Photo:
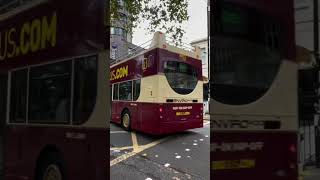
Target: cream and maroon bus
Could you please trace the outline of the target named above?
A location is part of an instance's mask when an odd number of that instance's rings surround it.
[[[216,0],[212,6],[213,16],[210,57],[210,98],[211,136],[211,175],[214,180],[239,179],[254,180],[298,180],[298,175],[297,159],[298,155],[297,149],[298,131],[297,76],[298,66],[295,60],[295,33],[293,0]]]
[[[112,86],[112,122],[120,124],[127,130],[133,129],[154,135],[172,133],[182,131],[189,129],[203,127],[203,94],[202,65],[199,56],[199,50],[197,47],[195,51],[186,50],[172,45],[167,41],[164,34],[160,32],[156,32],[149,48],[117,63],[111,66],[110,75],[110,79]]]
[[[0,179],[13,180],[106,180],[109,170],[107,161],[108,153],[107,147],[108,142],[109,112],[105,109],[110,108],[109,99],[109,72],[108,52],[106,48],[107,40],[102,38],[106,35],[104,22],[105,0],[36,0],[27,3],[0,15],[0,153]]]

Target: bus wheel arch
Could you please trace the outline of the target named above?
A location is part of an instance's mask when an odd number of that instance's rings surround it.
[[[46,146],[41,152],[36,162],[35,176],[35,180],[47,180],[49,176],[55,176],[57,180],[65,180],[67,179],[66,174],[66,165],[61,152],[54,146]]]
[[[121,113],[121,124],[122,126],[125,130],[130,131],[131,129],[131,116],[130,112],[128,108],[124,108]]]

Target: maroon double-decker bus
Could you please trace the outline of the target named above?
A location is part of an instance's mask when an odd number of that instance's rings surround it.
[[[211,137],[211,177],[215,180],[243,179],[248,180],[298,180],[298,154],[297,150],[298,130],[297,76],[298,66],[295,60],[295,41],[294,4],[293,0],[217,0],[211,5],[213,17],[210,53],[210,97]]]
[[[127,130],[133,129],[156,135],[176,132],[194,128],[198,128],[203,127],[203,88],[201,60],[199,58],[199,49],[195,52],[176,47],[166,43],[165,34],[156,32],[149,49],[143,51],[127,59],[125,59],[111,66],[110,75],[110,79],[112,86],[112,121],[120,124]]]
[[[108,153],[107,148],[108,139],[107,134],[109,112],[105,109],[110,108],[109,101],[109,86],[107,81],[109,76],[109,65],[106,47],[108,38],[102,39],[106,34],[104,24],[105,0],[40,0],[38,1],[31,1],[8,12],[0,15],[0,150],[1,154],[0,159],[0,179],[13,180],[86,180],[92,179],[99,180],[106,180],[109,168],[107,162]]]

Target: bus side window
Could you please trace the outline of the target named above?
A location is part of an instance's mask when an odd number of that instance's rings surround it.
[[[130,101],[132,101],[132,81],[126,81],[128,82],[123,82],[119,84],[119,100]]]
[[[140,89],[141,81],[140,79],[138,80],[133,81],[133,101],[135,101],[139,98],[140,94],[140,91],[141,87]]]
[[[26,113],[27,87],[27,69],[25,69],[21,70],[15,71],[11,73],[11,85],[10,106],[10,122],[15,123],[24,123],[26,120]]]
[[[71,88],[71,79],[72,65],[71,61],[65,61],[46,65],[33,67],[30,69],[29,92],[29,112],[28,116],[31,123],[63,124],[68,124],[70,121],[70,110]]]
[[[119,98],[119,88],[118,90],[119,84],[114,84],[113,93],[113,100],[118,100]]]
[[[97,89],[97,72],[98,74],[97,66],[98,68],[97,61],[97,56],[90,56],[81,58],[75,60],[75,64],[74,70],[75,68],[74,83],[74,93],[73,124],[77,125],[82,124],[86,122],[90,116],[96,103]]]

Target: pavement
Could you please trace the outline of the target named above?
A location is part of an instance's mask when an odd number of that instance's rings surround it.
[[[307,167],[304,171],[300,173],[301,175],[299,179],[300,180],[320,180],[320,168],[312,167]]]
[[[152,136],[137,132],[131,132],[123,131],[122,128],[115,124],[111,123],[110,142],[110,160],[111,180],[186,180],[190,179],[195,180],[206,180],[210,178],[209,166],[210,164],[210,136],[210,125],[208,120],[204,120],[204,127],[170,135],[164,136]]]

